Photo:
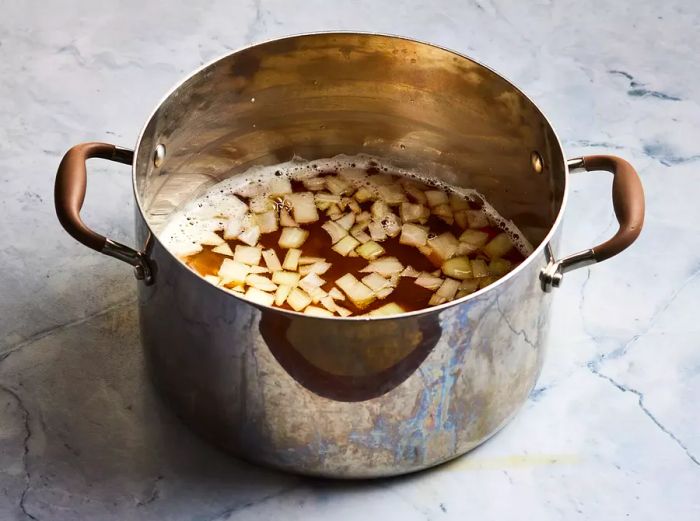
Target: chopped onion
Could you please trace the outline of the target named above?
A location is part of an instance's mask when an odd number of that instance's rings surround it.
[[[453,299],[460,285],[460,281],[449,278],[446,278],[436,293],[441,296],[449,300]]]
[[[448,224],[452,225],[454,223],[454,219],[451,207],[447,204],[443,204],[435,207],[432,209],[432,213],[439,218]]]
[[[307,265],[325,261],[325,258],[317,257],[301,256],[298,262],[299,266],[306,265]]]
[[[336,312],[337,308],[336,304],[335,306],[335,301],[328,294],[320,299],[320,302],[323,306],[325,308],[332,313]]]
[[[445,261],[442,266],[442,271],[446,276],[461,280],[467,279],[472,277],[472,267],[468,257],[455,257]]]
[[[328,295],[322,288],[318,287],[314,287],[309,289],[309,296],[312,298],[312,302],[315,304],[319,303],[321,299],[327,296]]]
[[[358,257],[359,257],[359,254],[355,251],[353,250],[349,252],[347,256],[351,258]]]
[[[284,227],[278,241],[279,246],[286,249],[293,248],[299,248],[306,240],[309,235],[309,231],[303,229],[298,227]]]
[[[377,187],[377,191],[380,198],[389,205],[397,205],[403,202],[408,201],[402,187],[400,184],[390,184]]]
[[[372,204],[371,209],[371,214],[375,220],[379,220],[385,216],[391,213],[389,206],[385,202],[381,200],[377,200]]]
[[[261,233],[260,228],[256,225],[250,225],[243,230],[238,236],[238,240],[250,246],[255,246],[259,239]]]
[[[360,206],[355,199],[349,199],[348,202],[348,206],[351,211],[356,214],[361,214],[362,210]]]
[[[512,263],[505,259],[497,258],[490,261],[488,269],[491,275],[502,276],[509,272],[512,267]]]
[[[356,223],[368,223],[371,221],[372,217],[371,213],[367,211],[363,211],[357,215],[356,218]]]
[[[471,261],[472,275],[475,278],[479,278],[486,277],[490,275],[487,265],[485,261],[481,259],[475,259]]]
[[[392,285],[388,287],[384,288],[376,292],[376,295],[379,300],[384,299],[390,295],[394,290],[395,289]]]
[[[326,215],[330,218],[334,220],[338,218],[342,215],[342,211],[340,209],[338,205],[334,204],[330,206],[326,212]]]
[[[432,208],[436,207],[440,205],[448,204],[448,197],[447,193],[441,190],[429,190],[424,192],[427,199],[427,204]]]
[[[301,256],[301,250],[292,248],[287,251],[282,266],[285,270],[294,271],[298,268],[298,261]]]
[[[292,286],[284,285],[279,285],[275,294],[275,298],[274,303],[278,306],[282,306],[287,299],[289,295],[292,290]]]
[[[192,243],[189,241],[185,241],[171,246],[171,250],[174,255],[179,258],[184,258],[189,256],[194,255],[202,251],[203,249],[202,245],[198,243]]]
[[[432,290],[436,290],[442,285],[443,279],[439,277],[436,277],[428,273],[423,272],[416,278],[415,283],[419,286]]]
[[[499,277],[493,276],[486,276],[488,277],[484,277],[477,279],[479,282],[479,288],[481,289],[497,281]]]
[[[245,219],[233,218],[227,220],[224,229],[224,238],[228,240],[233,240],[238,238],[239,234],[243,231],[245,223]]]
[[[470,249],[468,253],[471,253],[477,250],[486,244],[488,240],[488,233],[475,230],[467,229],[460,235],[459,240],[462,243],[466,244]]]
[[[298,311],[302,310],[312,302],[311,298],[306,292],[299,288],[293,288],[289,294],[287,300],[287,302],[293,310]]]
[[[217,246],[225,243],[224,239],[213,231],[205,230],[200,230],[195,238],[200,244],[204,245]]]
[[[459,210],[461,211],[458,211],[454,212],[454,219],[457,224],[460,228],[467,228],[468,224],[467,211]]]
[[[376,242],[371,240],[360,245],[356,248],[356,252],[362,257],[367,260],[372,260],[376,259],[384,254],[385,252],[384,248]]]
[[[362,186],[355,192],[354,196],[355,200],[361,203],[371,200],[376,199],[376,194],[366,187]]]
[[[458,292],[457,293],[456,298],[461,298],[461,297],[472,293],[479,288],[479,279],[473,278],[475,279],[468,279],[461,281]]]
[[[262,256],[265,263],[269,270],[273,272],[281,270],[282,268],[281,264],[275,250],[271,249],[262,251]]]
[[[511,240],[507,233],[501,233],[497,235],[488,243],[481,250],[492,259],[501,257],[510,251],[513,245]]]
[[[405,202],[400,205],[400,216],[403,222],[416,222],[425,223],[428,219],[430,215],[430,210],[424,205]]]
[[[230,292],[237,293],[245,293],[245,289],[243,285],[237,285],[239,286],[234,286],[229,288],[227,287],[224,288],[230,291]]]
[[[371,241],[371,236],[365,232],[361,230],[356,230],[354,226],[352,230],[351,228],[351,235],[355,238],[361,243],[364,244],[370,241]]]
[[[307,275],[311,273],[315,273],[321,275],[325,273],[330,269],[332,265],[326,262],[317,262],[317,263],[301,266],[299,268],[299,272],[301,276]]]
[[[431,297],[428,303],[429,306],[434,306],[442,304],[446,302],[447,302],[447,298],[444,297],[440,295],[436,292]]]
[[[309,306],[304,310],[304,314],[320,317],[334,317],[333,313],[323,308],[315,306]]]
[[[221,280],[218,276],[212,275],[204,275],[204,277],[203,278],[212,284],[216,286],[218,286],[221,281]]]
[[[376,297],[370,288],[355,278],[352,274],[349,273],[336,280],[336,284],[359,309],[363,309],[374,301]]]
[[[321,210],[326,210],[331,207],[331,205],[337,204],[341,202],[341,198],[339,195],[331,194],[327,192],[319,192],[314,195],[316,207]]]
[[[345,296],[344,295],[337,287],[333,287],[329,292],[329,296],[335,300],[345,300]]]
[[[466,210],[470,209],[468,200],[463,196],[459,194],[453,192],[449,194],[449,202],[452,210],[456,212],[462,210]]]
[[[386,316],[404,313],[406,310],[399,305],[395,303],[388,303],[370,312],[369,311],[369,316]]]
[[[236,285],[243,285],[250,269],[248,265],[240,263],[228,258],[225,258],[222,263],[218,271],[218,275],[223,285],[233,284]]]
[[[244,264],[253,265],[258,265],[260,261],[262,250],[257,247],[246,246],[240,245],[236,245],[233,260]]]
[[[275,210],[271,210],[264,213],[256,214],[255,217],[256,222],[260,229],[261,233],[270,233],[276,231],[278,228],[277,212]]]
[[[274,204],[272,200],[266,195],[259,195],[251,198],[249,205],[252,212],[257,214],[260,213],[264,213],[271,210],[274,210]]]
[[[428,230],[426,227],[410,223],[404,223],[401,230],[401,235],[399,240],[401,244],[412,246],[423,246],[426,244],[428,236]]]
[[[279,221],[281,226],[286,227],[295,227],[299,225],[294,220],[289,212],[289,210],[283,207],[280,210],[280,217]]]
[[[310,293],[316,288],[320,288],[326,281],[320,277],[315,273],[310,273],[298,281],[300,282],[297,284],[304,290],[308,293]]]
[[[467,213],[467,217],[468,223],[470,228],[483,228],[488,226],[489,224],[488,216],[482,211],[478,210],[468,210]]]
[[[332,249],[341,255],[348,256],[360,243],[358,240],[351,236],[347,235],[334,245],[333,244]]]
[[[355,222],[355,213],[349,212],[344,215],[336,220],[335,221],[337,224],[346,230],[350,230]]]
[[[334,244],[338,242],[348,234],[347,230],[339,225],[334,221],[326,221],[321,227],[329,234],[331,239],[331,243]]]
[[[429,258],[433,255],[433,249],[426,245],[424,246],[419,246],[418,249],[423,255]]]
[[[275,271],[272,275],[272,281],[277,284],[282,285],[293,287],[297,286],[300,278],[300,274],[296,272],[290,271]]]
[[[361,269],[360,272],[365,273],[370,273],[374,272],[384,276],[389,276],[396,273],[401,273],[405,267],[394,257],[382,257],[372,261],[366,267]]]
[[[428,246],[432,249],[434,254],[443,262],[455,255],[459,241],[449,232],[445,232],[433,238],[428,240]]]
[[[419,276],[420,272],[416,270],[412,267],[411,266],[407,266],[400,274],[400,276],[404,277],[415,278]]]
[[[292,187],[289,178],[285,177],[273,177],[268,183],[266,191],[270,196],[275,197],[284,195],[292,193]]]
[[[342,178],[337,176],[329,176],[325,178],[326,182],[326,188],[332,193],[336,195],[348,195],[352,193],[354,189],[349,182]]]
[[[249,287],[244,296],[247,299],[251,301],[262,305],[271,306],[274,302],[274,296],[271,294],[261,290],[254,287]]]
[[[268,273],[271,271],[266,268],[267,267],[253,265],[251,266],[250,267],[250,273],[257,273],[255,274],[264,273]]]
[[[213,252],[219,254],[228,256],[233,257],[233,252],[230,247],[229,244],[224,242],[224,243],[217,246],[212,249]]]
[[[336,305],[336,311],[341,317],[345,317],[349,316],[353,313],[352,312],[346,308]]]
[[[406,183],[404,186],[406,193],[414,199],[418,203],[424,205],[428,202],[427,198],[423,190],[413,183]]]
[[[278,286],[274,283],[268,278],[261,275],[255,274],[249,274],[246,278],[246,284],[259,290],[271,292],[276,290]]]
[[[307,178],[303,180],[304,187],[308,190],[313,191],[317,191],[322,190],[325,186],[325,179],[322,177],[313,177],[311,178]]]
[[[401,274],[399,273],[395,273],[390,275],[389,280],[392,286],[396,287],[399,283],[401,278]]]
[[[390,281],[377,273],[370,273],[362,278],[361,281],[367,286],[371,289],[376,292],[387,287],[390,287],[391,285]]]
[[[381,224],[386,234],[390,237],[394,237],[398,236],[401,232],[401,222],[398,216],[390,212],[381,219]]]
[[[317,209],[314,200],[314,194],[310,192],[302,192],[298,193],[287,194],[285,200],[291,205],[294,219],[298,224],[303,224],[317,221],[319,218]]]
[[[386,240],[387,236],[383,226],[382,226],[380,222],[375,221],[371,221],[368,226],[369,231],[371,236],[371,239],[375,241],[382,241]]]

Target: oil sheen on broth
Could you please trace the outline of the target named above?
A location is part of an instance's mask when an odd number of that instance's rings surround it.
[[[281,165],[239,175],[211,187],[206,194],[188,203],[170,219],[162,234],[166,246],[187,265],[210,282],[256,303],[321,316],[382,316],[421,309],[457,299],[485,287],[515,268],[532,250],[515,226],[501,217],[476,191],[452,187],[413,173],[384,166],[369,157],[339,158]]]

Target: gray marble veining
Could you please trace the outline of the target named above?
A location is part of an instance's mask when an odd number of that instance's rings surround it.
[[[451,1],[386,3],[261,0],[251,2],[171,3],[123,1],[108,7],[92,2],[4,2],[0,11],[0,263],[0,519],[161,519],[184,520],[269,519],[360,519],[383,516],[389,519],[697,519],[700,515],[700,405],[700,326],[694,312],[700,288],[699,144],[700,112],[700,7],[694,1],[650,2]],[[634,249],[602,265],[569,274],[556,294],[545,370],[526,407],[501,434],[463,459],[420,475],[369,483],[328,483],[282,475],[235,461],[202,443],[161,406],[145,379],[136,328],[134,283],[129,268],[78,245],[59,228],[52,206],[53,174],[63,152],[77,142],[97,139],[130,147],[150,110],[169,87],[196,66],[244,44],[286,34],[329,29],[349,29],[395,33],[435,42],[471,55],[512,79],[541,106],[559,132],[569,156],[613,151],[637,166],[645,184],[648,211],[645,230]],[[132,239],[132,200],[128,167],[97,162],[92,165],[84,218],[97,230],[128,245]],[[578,174],[573,182],[560,254],[596,243],[614,231],[607,174]]]

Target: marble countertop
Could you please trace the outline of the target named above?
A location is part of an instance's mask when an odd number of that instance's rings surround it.
[[[400,3],[265,0],[201,3],[111,2],[110,7],[84,0],[59,3],[9,1],[0,6],[0,331],[0,519],[67,520],[391,519],[700,520],[700,325],[695,307],[700,289],[700,185],[698,181],[700,112],[700,6],[693,0],[658,2],[456,0]],[[195,437],[162,406],[145,380],[135,316],[135,282],[127,266],[79,246],[58,225],[52,205],[53,175],[63,153],[77,142],[100,140],[131,147],[146,116],[168,87],[198,65],[244,44],[286,34],[329,29],[353,29],[406,35],[451,47],[487,63],[520,85],[546,111],[570,155],[610,152],[624,156],[638,168],[645,185],[648,209],[645,229],[635,248],[601,265],[571,273],[555,295],[547,360],[539,383],[523,410],[505,430],[469,455],[437,469],[397,479],[358,483],[323,482],[276,473],[228,458]],[[84,219],[101,232],[129,245],[132,241],[132,198],[128,169],[99,161],[92,166]],[[614,232],[609,175],[576,175],[565,222],[563,253],[589,246]]]

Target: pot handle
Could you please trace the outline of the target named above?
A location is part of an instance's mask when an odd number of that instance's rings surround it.
[[[605,260],[618,254],[628,247],[637,239],[643,226],[645,207],[644,193],[639,176],[633,167],[624,159],[610,155],[593,155],[572,159],[567,162],[570,172],[601,170],[613,173],[612,197],[614,210],[619,224],[619,229],[613,237],[600,245],[568,256],[556,261],[551,255],[551,251],[546,249],[548,264],[540,273],[541,288],[546,292],[550,292],[553,287],[559,287],[564,273]]]
[[[105,143],[89,142],[73,146],[64,156],[58,168],[55,183],[54,197],[56,212],[60,223],[71,236],[86,246],[106,255],[116,258],[133,266],[136,278],[150,284],[152,280],[152,273],[144,254],[129,247],[107,238],[92,230],[82,222],[80,213],[85,197],[87,180],[86,161],[90,158],[101,158],[129,165],[133,164],[133,151]]]

